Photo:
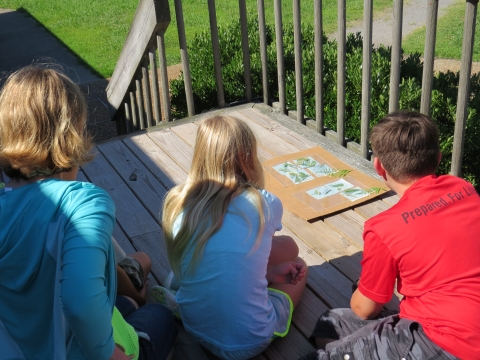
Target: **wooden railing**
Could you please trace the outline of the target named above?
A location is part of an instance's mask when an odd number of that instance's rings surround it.
[[[160,79],[163,98],[163,121],[171,121],[164,43],[164,34],[170,21],[169,0],[140,0],[133,24],[107,91],[113,115],[117,120],[119,133],[124,133],[152,126],[162,121],[155,54],[158,49],[161,74]],[[346,0],[338,0],[337,131],[325,130],[323,110],[322,35],[322,0],[312,0],[314,5],[315,63],[316,131],[359,153],[365,158],[369,158],[368,136],[370,115],[371,63],[373,8],[373,0],[364,0],[361,135],[360,144],[346,142],[345,133],[346,25]],[[304,114],[300,0],[293,0],[295,62],[296,96],[297,110],[293,112],[287,109],[284,60],[283,55],[283,34],[281,0],[274,0],[274,11],[278,74],[279,99],[271,99],[268,90],[266,27],[264,0],[257,0],[263,91],[263,103],[270,104],[275,101],[275,108],[285,114],[295,113],[296,120],[303,124],[307,123]],[[468,101],[474,37],[478,0],[466,0],[463,43],[451,172],[460,177]],[[424,56],[421,103],[420,112],[430,114],[438,5],[439,0],[429,0],[427,7],[427,26]],[[403,0],[394,0],[394,14],[389,103],[389,112],[398,110],[400,91],[400,71],[403,12]],[[174,0],[188,112],[189,116],[195,115],[182,5],[182,0]],[[216,17],[215,0],[208,0],[208,4],[218,103],[219,109],[226,106],[224,93]],[[241,27],[246,101],[252,101],[252,84],[250,72],[250,59],[248,43],[246,5],[245,0],[239,0],[239,10]],[[150,64],[150,77],[147,71]]]

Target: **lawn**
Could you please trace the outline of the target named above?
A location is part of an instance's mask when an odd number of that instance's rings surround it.
[[[137,6],[138,0],[0,0],[0,8],[18,9],[22,8],[30,14],[46,28],[62,41],[87,64],[104,77],[110,77],[113,71],[129,29]],[[182,0],[185,19],[187,42],[197,33],[209,29],[207,0]],[[180,59],[176,26],[175,8],[173,0],[169,0],[172,20],[166,34],[167,60],[170,65],[178,63]],[[216,8],[219,27],[239,18],[238,0],[216,0]],[[323,0],[323,27],[327,34],[335,31],[337,24],[337,0]],[[347,18],[350,22],[363,18],[363,0],[352,0],[347,2]],[[303,0],[301,4],[301,14],[303,23],[311,23],[313,19],[313,0],[307,1]],[[291,1],[283,0],[282,4],[284,24],[292,21],[293,6]],[[274,20],[273,7],[273,0],[265,0],[265,9],[267,22],[273,24]],[[391,0],[374,0],[374,11],[380,11],[391,5]],[[246,0],[248,16],[256,16],[257,0]]]
[[[437,26],[437,36],[435,52],[435,57],[449,59],[460,59],[462,51],[462,46],[464,26],[464,20],[466,5],[464,0],[457,3],[449,7],[446,14],[439,19]],[[420,52],[423,56],[425,40],[425,27],[415,31],[404,40],[402,45],[406,53]],[[476,35],[474,45],[473,61],[480,61],[479,18],[477,14],[476,25]]]

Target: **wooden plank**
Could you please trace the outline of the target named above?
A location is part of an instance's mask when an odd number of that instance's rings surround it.
[[[388,204],[380,200],[374,200],[358,206],[357,205],[354,210],[365,218],[368,219],[384,211],[389,209],[390,207]]]
[[[357,246],[359,250],[363,250],[363,229],[366,219],[357,213],[352,210],[347,210],[347,211],[331,216],[325,218],[324,222],[333,228],[337,232],[348,239],[351,243]]]
[[[146,50],[151,42],[155,40],[156,32],[161,29],[165,30],[168,26],[170,22],[170,13],[168,1],[141,0],[138,6],[131,26],[113,74],[106,91],[108,100],[114,111],[118,110],[130,86],[136,72],[143,60]]]
[[[359,276],[361,267],[360,268],[361,253],[356,246],[352,244],[329,226],[320,221],[313,223],[307,222],[287,210],[284,214],[282,223],[323,258],[328,261],[352,281],[356,280]]]
[[[247,117],[239,111],[231,112],[231,115],[243,120],[247,123],[254,133],[258,141],[260,146],[262,147],[268,152],[272,153],[272,155],[277,156],[298,152],[300,150],[291,144],[283,140],[278,136],[262,126],[252,121]]]
[[[250,108],[238,111],[238,115],[239,114],[243,115],[250,120],[263,127],[294,146],[300,150],[304,150],[311,147],[292,135],[293,131],[290,130],[282,126],[270,118],[261,113],[256,110]]]
[[[125,252],[127,254],[131,254],[137,252],[137,249],[135,249],[125,234],[121,229],[118,223],[116,221],[113,231],[112,235],[120,246]]]
[[[154,141],[145,134],[129,137],[123,140],[124,144],[129,148],[161,183],[168,189],[185,181],[187,177],[187,173],[162,149],[157,146]]]
[[[192,337],[185,329],[181,321],[176,320],[177,326],[179,331],[174,347],[173,360],[209,360],[209,358],[206,354],[204,350]]]
[[[152,231],[161,229],[158,224],[151,216],[135,196],[121,179],[102,154],[98,154],[92,162],[82,167],[83,170],[91,182],[102,188],[109,193],[116,205],[116,217],[122,228],[130,238]]]
[[[172,155],[173,160],[185,171],[188,173],[190,168],[193,156],[193,149],[182,139],[177,135],[170,129],[166,129],[164,130],[155,132],[151,132],[147,134],[155,143],[167,153],[175,152]]]
[[[277,233],[290,236],[295,240],[299,248],[299,256],[307,263],[309,272],[307,284],[322,300],[328,307],[344,307],[349,305],[351,294],[351,286],[352,282],[343,275],[326,261],[317,253],[310,248],[310,247],[291,231],[286,227]]]
[[[159,283],[162,283],[171,270],[167,256],[163,233],[161,230],[156,230],[138,236],[132,237],[132,242],[137,249],[148,254],[151,258],[152,262],[152,272]]]
[[[117,221],[115,223],[112,236],[114,237],[117,242],[121,247],[127,254],[131,253],[136,252],[136,250],[132,245],[125,234],[121,229]],[[87,178],[81,168],[77,175],[77,181],[88,182],[90,182]]]
[[[143,205],[150,213],[153,218],[158,220],[161,213],[163,200],[167,191],[165,188],[149,170],[128,148],[127,146],[120,141],[113,141],[98,146],[99,149],[127,185],[137,197]]]
[[[179,126],[173,127],[171,128],[174,133],[175,133],[181,138],[189,145],[193,148],[195,143],[198,127],[196,123],[188,123]]]
[[[287,337],[275,339],[272,343],[266,350],[264,353],[269,359],[282,360],[288,360],[297,359],[315,350],[314,348],[302,334],[293,326],[291,326]]]
[[[297,306],[294,311],[292,320],[295,325],[305,338],[309,338],[313,331],[318,318],[329,308],[308,288],[306,288],[303,294],[302,298],[300,302]]]

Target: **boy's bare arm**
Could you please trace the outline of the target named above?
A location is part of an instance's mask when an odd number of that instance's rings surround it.
[[[363,319],[374,319],[381,311],[384,304],[378,303],[372,300],[365,296],[357,289],[353,294],[351,300],[350,305],[353,312],[358,316]]]

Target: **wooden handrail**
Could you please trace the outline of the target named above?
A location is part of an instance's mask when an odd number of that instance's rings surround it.
[[[170,13],[168,0],[140,0],[135,14],[134,19],[113,74],[111,79],[107,88],[107,97],[110,105],[112,117],[118,111],[121,106],[131,87],[135,77],[143,63],[147,50],[156,39],[155,34],[160,30],[165,31],[170,23]]]
[[[117,127],[120,133],[142,129],[158,124],[163,119],[172,121],[167,74],[164,33],[170,22],[169,0],[140,0],[132,26],[107,90],[107,96],[114,116],[120,109],[126,113]],[[323,85],[322,0],[314,0],[315,70],[315,90],[316,130],[346,147],[352,148],[366,158],[370,156],[368,136],[370,126],[371,88],[371,65],[373,0],[364,0],[364,6],[361,123],[361,144],[345,143],[346,19],[346,0],[338,0],[337,77],[337,131],[326,130],[324,126],[323,101],[324,93]],[[478,0],[466,0],[465,23],[453,151],[451,173],[460,177],[463,151],[464,134],[467,115],[474,35]],[[439,0],[431,0],[428,5],[422,92],[420,111],[428,115],[430,111],[432,94],[433,70]],[[394,0],[389,103],[389,112],[398,110],[400,97],[400,73],[403,17],[403,0]],[[300,123],[307,123],[304,116],[302,46],[300,0],[292,0],[293,12],[295,59],[295,86],[297,109],[291,113]],[[282,1],[274,0],[275,37],[279,104],[276,108],[284,114],[288,114],[286,94],[283,35]],[[182,0],[174,0],[187,106],[189,117],[195,114],[193,90],[183,16]],[[221,44],[218,37],[215,0],[208,0],[209,15],[217,93],[218,107],[226,107],[220,56]],[[265,105],[272,102],[269,91],[265,5],[263,0],[257,0],[263,98]],[[246,0],[239,0],[239,11],[245,83],[245,101],[252,101],[252,86],[248,37]],[[156,48],[158,49],[159,77],[157,71]],[[161,86],[162,101],[160,101],[159,81]]]

